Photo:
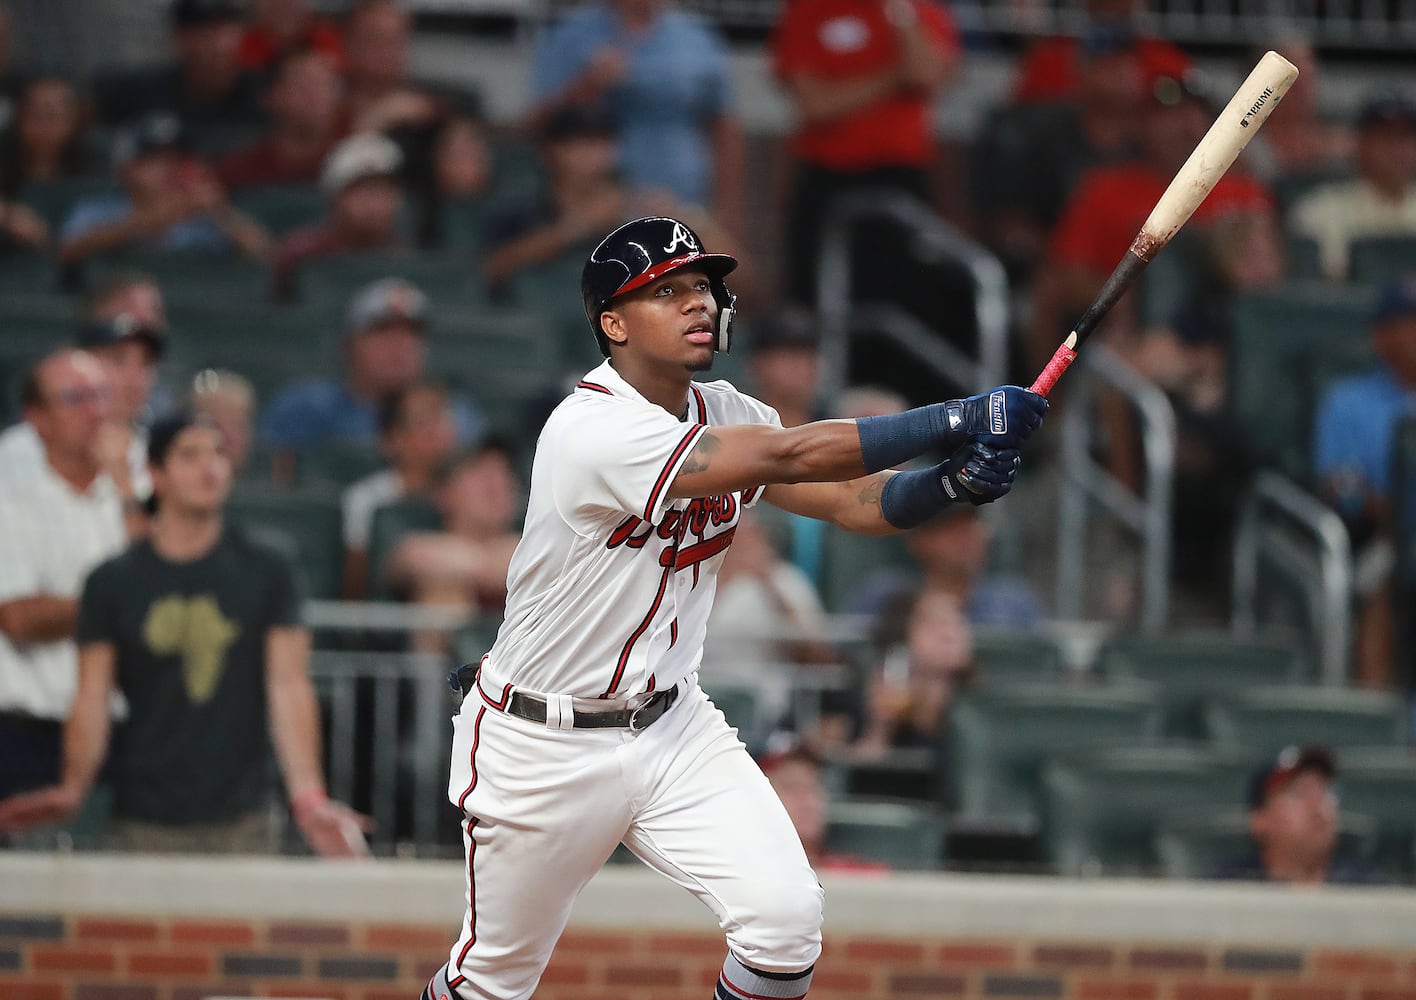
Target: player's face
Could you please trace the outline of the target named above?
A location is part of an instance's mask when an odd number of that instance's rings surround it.
[[[707,274],[696,270],[685,269],[675,271],[624,297],[615,312],[621,317],[627,345],[637,354],[647,359],[679,364],[689,371],[705,371],[711,368],[718,311]]]
[[[218,512],[230,493],[232,481],[232,468],[221,432],[213,426],[196,425],[182,431],[167,453],[161,467],[153,469],[154,486],[164,507],[174,511],[209,514]]]

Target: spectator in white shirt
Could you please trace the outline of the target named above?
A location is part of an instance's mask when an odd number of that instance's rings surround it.
[[[390,463],[389,467],[358,480],[345,490],[342,500],[345,551],[345,595],[352,600],[365,596],[368,572],[367,556],[373,517],[378,508],[410,496],[430,496],[444,467],[457,445],[456,417],[445,386],[424,380],[385,397],[379,412],[380,447]]]
[[[68,349],[41,360],[27,377],[22,392],[23,415],[43,446],[43,460],[38,469],[17,472],[0,465],[0,797],[52,783],[58,778],[63,721],[69,712],[77,682],[77,652],[73,639],[79,593],[89,570],[121,549],[125,542],[122,503],[112,479],[104,472],[95,446],[100,430],[109,416],[113,391],[105,368],[89,353]]]
[[[1290,226],[1296,234],[1314,239],[1318,244],[1321,269],[1330,280],[1345,280],[1349,275],[1349,247],[1355,239],[1378,236],[1416,236],[1416,102],[1403,93],[1377,94],[1368,100],[1358,117],[1356,148],[1357,178],[1324,184],[1297,202],[1290,211]]]

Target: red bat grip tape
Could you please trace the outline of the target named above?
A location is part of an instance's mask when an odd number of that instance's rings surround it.
[[[1077,352],[1065,344],[1059,346],[1050,360],[1031,386],[1031,391],[1046,397],[1059,379],[1077,357]]]

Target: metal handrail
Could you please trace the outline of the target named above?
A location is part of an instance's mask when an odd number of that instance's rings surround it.
[[[1105,510],[1141,539],[1143,600],[1140,626],[1146,632],[1162,631],[1168,621],[1171,553],[1171,522],[1176,445],[1175,410],[1162,390],[1128,365],[1105,344],[1089,345],[1079,358],[1077,379],[1069,385],[1061,435],[1062,494],[1059,502],[1057,595],[1056,602],[1059,618],[1080,618],[1083,614],[1086,530],[1089,517],[1089,500]],[[1091,404],[1102,387],[1122,393],[1139,415],[1146,474],[1144,495],[1132,491],[1091,456],[1095,429]]]
[[[916,197],[889,189],[871,189],[838,196],[824,223],[817,279],[816,306],[821,339],[821,390],[823,398],[832,399],[845,387],[851,328],[868,318],[877,329],[942,377],[974,391],[1000,384],[1006,377],[1009,315],[1007,275],[996,257],[939,217]],[[976,361],[936,337],[927,325],[897,308],[852,302],[852,254],[850,230],[857,222],[873,218],[889,219],[909,229],[921,256],[954,261],[967,270],[975,287],[975,308],[979,355]]]
[[[1250,636],[1257,630],[1258,575],[1261,561],[1265,559],[1285,573],[1305,592],[1312,610],[1310,617],[1317,635],[1322,683],[1337,686],[1347,681],[1351,632],[1352,559],[1350,537],[1340,516],[1294,482],[1274,471],[1260,471],[1242,505],[1235,541],[1233,568],[1232,629],[1237,635]],[[1291,528],[1297,528],[1312,545],[1305,550],[1295,538]],[[1276,513],[1282,520],[1265,516]]]

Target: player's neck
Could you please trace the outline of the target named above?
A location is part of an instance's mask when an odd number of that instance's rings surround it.
[[[689,387],[692,377],[691,372],[684,368],[662,367],[657,368],[621,354],[611,359],[611,363],[617,373],[649,402],[661,407],[674,416],[682,417],[688,404]]]

